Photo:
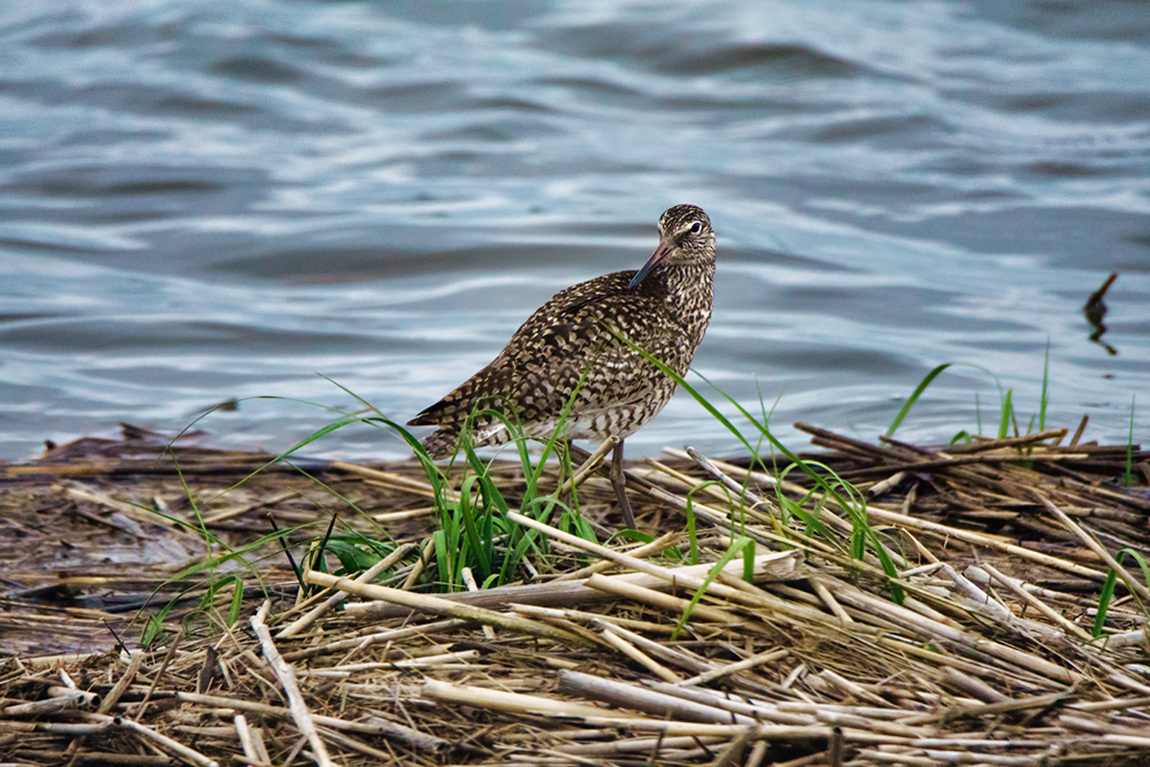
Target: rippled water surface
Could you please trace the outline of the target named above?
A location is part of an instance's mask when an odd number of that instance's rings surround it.
[[[30,458],[45,441],[115,433],[119,420],[175,432],[222,399],[254,397],[200,422],[215,444],[282,450],[333,418],[319,406],[355,409],[344,387],[404,421],[490,360],[533,309],[568,284],[641,264],[655,244],[655,221],[668,205],[692,201],[710,213],[721,245],[714,318],[694,368],[748,409],[773,409],[772,426],[794,448],[804,443],[789,425],[798,419],[870,440],[885,429],[919,381],[939,363],[964,362],[936,379],[898,434],[912,441],[945,441],[961,429],[994,431],[1001,389],[1012,389],[1023,430],[1038,410],[1049,349],[1048,426],[1073,426],[1088,412],[1087,439],[1124,442],[1134,421],[1135,440],[1150,437],[1150,13],[1142,3],[809,2],[357,3],[279,2],[73,2],[0,4],[0,458]],[[633,456],[688,442],[714,453],[736,452],[736,441],[682,393],[654,423],[627,441]],[[405,456],[399,440],[361,426],[331,435],[308,451],[363,459]],[[1081,307],[1112,271],[1104,343],[1095,343]]]

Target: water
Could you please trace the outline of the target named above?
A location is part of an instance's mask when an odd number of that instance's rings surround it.
[[[0,459],[32,458],[44,441],[115,434],[118,420],[176,432],[216,402],[241,397],[238,410],[200,420],[213,445],[284,450],[334,417],[322,407],[357,408],[345,387],[403,422],[489,361],[533,308],[570,283],[641,264],[654,245],[656,217],[672,203],[695,202],[710,213],[721,244],[714,318],[694,367],[746,408],[771,411],[774,430],[794,448],[806,441],[789,426],[798,419],[870,440],[885,430],[917,383],[940,362],[964,362],[938,377],[897,435],[915,442],[945,441],[961,429],[994,431],[1001,388],[1012,389],[1023,430],[1037,411],[1049,349],[1048,426],[1073,426],[1088,412],[1087,439],[1124,443],[1133,422],[1136,440],[1150,437],[1150,16],[1141,3],[539,2],[492,0],[466,3],[82,2],[0,5]],[[655,422],[627,441],[632,456],[689,443],[716,454],[739,452],[736,441],[682,393]],[[398,439],[360,426],[308,447],[311,454],[368,459],[406,456]],[[1081,306],[1112,271],[1104,340],[1117,354],[1092,341]]]

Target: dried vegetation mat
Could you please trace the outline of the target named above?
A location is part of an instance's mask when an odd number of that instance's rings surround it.
[[[51,572],[8,569],[1,621],[51,617],[62,627],[81,619],[93,637],[121,619],[120,644],[101,651],[44,657],[27,646],[0,660],[0,761],[11,764],[668,765],[1146,764],[1150,759],[1150,669],[1145,628],[1149,453],[1068,441],[1065,430],[943,448],[921,448],[886,440],[877,447],[808,427],[822,451],[806,455],[852,484],[815,484],[807,474],[679,453],[628,467],[641,527],[656,537],[640,542],[620,536],[598,545],[512,511],[550,550],[545,567],[516,585],[438,597],[415,585],[429,554],[430,492],[417,465],[275,467],[220,495],[262,457],[187,448],[178,450],[182,480],[156,450],[126,441],[48,457],[35,465],[1,467],[6,509],[19,497],[63,515],[70,506],[127,536],[159,537],[163,519],[137,519],[140,504],[204,526],[232,542],[267,532],[269,511],[285,527],[336,514],[347,532],[389,527],[399,547],[376,568],[344,577],[306,569],[299,589],[270,543],[247,551],[264,582],[204,592],[202,576],[173,561],[163,591],[169,600],[151,648],[139,648],[140,626],[110,608],[111,580],[71,589],[69,605],[49,602]],[[596,477],[579,490],[583,511],[606,530],[614,526],[609,485]],[[492,474],[510,500],[522,478],[518,466],[499,464]],[[104,592],[104,607],[76,602]]]

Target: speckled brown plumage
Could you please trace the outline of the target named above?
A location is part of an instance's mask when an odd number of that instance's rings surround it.
[[[408,425],[434,425],[440,427],[425,439],[424,446],[434,459],[451,455],[468,416],[478,410],[493,409],[517,419],[528,436],[547,439],[554,431],[566,402],[575,394],[563,438],[602,440],[612,436],[622,440],[655,416],[667,404],[677,385],[614,334],[612,327],[680,374],[685,374],[707,327],[711,315],[715,261],[715,241],[708,216],[699,207],[678,204],[660,217],[660,243],[642,270],[616,272],[564,289],[531,315],[493,361],[437,403],[420,413]],[[475,445],[501,444],[511,437],[501,420],[481,413],[472,422]]]

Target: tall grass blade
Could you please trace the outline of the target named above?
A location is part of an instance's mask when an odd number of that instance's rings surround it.
[[[1038,431],[1045,431],[1046,427],[1046,414],[1048,403],[1049,361],[1050,363],[1050,340],[1048,339],[1046,343],[1044,358],[1044,369],[1038,418]]]
[[[1109,606],[1112,600],[1115,590],[1117,579],[1117,571],[1110,570],[1100,591],[1096,611],[1096,618],[1092,627],[1092,638],[1097,639],[1103,636],[1103,630],[1106,624]],[[1122,552],[1118,552],[1121,558]]]
[[[908,414],[910,410],[925,390],[937,377],[954,363],[944,363],[931,370],[923,379],[919,384],[903,406],[886,432],[884,436],[891,437]]]
[[[1013,417],[1012,400],[1012,390],[1007,388],[1002,403],[1000,420],[997,437],[999,440],[1006,439],[1009,434],[1009,427]]]
[[[675,641],[685,627],[695,607],[705,595],[707,586],[715,580],[723,569],[733,560],[749,548],[753,555],[755,544],[753,540],[744,536],[738,536],[731,544],[727,551],[723,553],[709,570],[702,584],[693,594],[671,633],[670,640]]]
[[[1115,591],[1117,578],[1117,572],[1113,569],[1109,571],[1100,593],[1097,608],[1097,615],[1092,628],[1092,636],[1096,639],[1102,636],[1109,607]],[[1140,552],[1127,548],[1118,551],[1115,557],[1119,564],[1123,564],[1127,558],[1132,558],[1140,565],[1145,582],[1150,586],[1150,563]]]

